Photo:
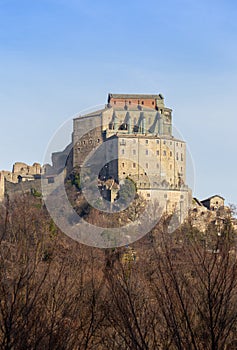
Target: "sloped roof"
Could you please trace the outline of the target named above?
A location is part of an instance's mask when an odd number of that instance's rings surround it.
[[[193,197],[193,199],[198,205],[203,207],[203,206],[202,202],[195,197]]]
[[[162,94],[117,94],[109,93],[108,96],[108,101],[112,98],[118,98],[125,99],[123,98],[138,99],[162,99],[163,101],[164,97],[163,98]]]
[[[215,197],[218,197],[224,200],[226,199],[221,196],[217,194],[215,195],[213,195],[201,201],[202,203],[206,201],[208,201]]]

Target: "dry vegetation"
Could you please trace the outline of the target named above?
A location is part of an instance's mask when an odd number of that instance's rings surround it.
[[[206,235],[201,234],[188,223],[171,235],[166,230],[168,218],[164,219],[145,237],[133,245],[137,259],[124,259],[128,248],[113,249],[96,249],[85,246],[69,239],[59,231],[50,218],[40,199],[29,195],[24,195],[7,202],[0,208],[0,274],[1,278],[0,291],[0,348],[8,350],[47,349],[78,349],[115,350],[182,349],[193,350],[236,349],[237,307],[237,264],[235,246],[235,235],[228,220],[220,233],[212,227]]]

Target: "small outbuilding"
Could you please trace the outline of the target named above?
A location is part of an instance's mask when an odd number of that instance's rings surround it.
[[[201,202],[207,209],[212,210],[217,210],[221,208],[224,208],[224,198],[218,195],[214,195],[210,197],[201,201]]]

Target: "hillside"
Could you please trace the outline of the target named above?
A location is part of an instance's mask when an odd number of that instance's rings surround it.
[[[78,243],[65,236],[55,225],[49,216],[40,198],[30,195],[17,196],[3,205],[0,210],[1,268],[0,349],[154,349],[231,349],[230,344],[235,341],[237,322],[237,282],[236,236],[231,225],[227,220],[220,233],[213,225],[204,235],[188,223],[170,235],[167,231],[169,217],[164,217],[151,232],[131,246],[112,249],[96,249]],[[94,211],[86,213],[89,221],[95,219]]]

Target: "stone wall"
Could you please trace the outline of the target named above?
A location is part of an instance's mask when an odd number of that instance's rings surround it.
[[[22,162],[17,162],[13,165],[13,169],[12,173],[14,174],[23,175],[30,175],[41,174],[41,166],[39,163],[35,163],[32,165],[28,165]]]
[[[103,143],[103,135],[101,125],[101,117],[100,113],[95,115],[86,117],[77,118],[74,120],[73,133],[73,168],[81,167],[87,156],[101,144]]]
[[[21,182],[22,183],[14,183],[7,181],[5,181],[5,195],[13,196],[17,194],[23,194],[21,193],[32,192],[30,191],[34,189],[37,190],[39,192],[41,192],[41,181],[39,178],[38,180]]]
[[[0,201],[3,200],[6,193],[10,194],[19,193],[25,190],[29,191],[35,186],[37,190],[41,188],[39,187],[40,180],[26,181],[27,179],[23,180],[24,184],[19,184],[19,176],[25,176],[32,180],[30,175],[34,176],[38,175],[40,177],[42,172],[42,168],[39,163],[35,163],[32,165],[28,165],[22,162],[16,162],[13,166],[13,170],[12,172],[4,170],[0,171]]]
[[[215,195],[205,200],[202,200],[202,204],[206,207],[211,210],[217,210],[219,208],[224,207],[224,198],[218,195]]]
[[[134,136],[125,135],[117,137],[118,147],[118,178],[121,179],[130,176],[135,177],[138,187],[143,187],[144,179],[147,174],[150,178],[154,178],[157,183],[156,187],[164,181],[168,187],[176,189],[185,184],[186,180],[185,176],[186,170],[186,146],[183,141],[171,138],[152,137],[147,135],[138,138]],[[154,187],[153,183],[150,187]]]
[[[181,221],[182,221],[187,217],[189,209],[190,209],[192,201],[192,194],[190,189],[186,188],[178,190],[164,189],[143,189],[139,188],[137,193],[146,200],[152,200],[156,202],[162,209],[164,213],[170,214],[175,212],[179,214]]]
[[[5,178],[3,172],[0,172],[0,200],[1,202],[4,198],[5,188]]]
[[[15,183],[19,182],[18,181],[18,175],[21,175],[18,173],[13,173],[9,171],[3,170],[2,173],[7,181]]]
[[[136,108],[134,107],[128,108],[123,107],[115,107],[109,108],[104,110],[102,114],[102,127],[105,132],[107,138],[115,134],[136,134],[138,138],[140,134],[167,135],[172,135],[172,119],[171,110],[165,109],[158,111],[146,108]]]
[[[158,107],[162,108],[163,106],[164,108],[164,99],[162,95],[161,94],[157,95],[127,94],[109,94],[108,99],[108,103],[113,106],[122,105],[127,105],[128,107],[133,105],[136,106],[141,106],[148,107],[154,109]]]
[[[51,170],[49,170],[55,172],[53,173],[58,173],[62,171],[65,167],[67,168],[69,172],[72,170],[73,166],[73,156],[72,143],[70,143],[63,151],[57,152],[52,153],[52,163],[53,165]],[[46,174],[47,172],[47,166],[46,169]]]

